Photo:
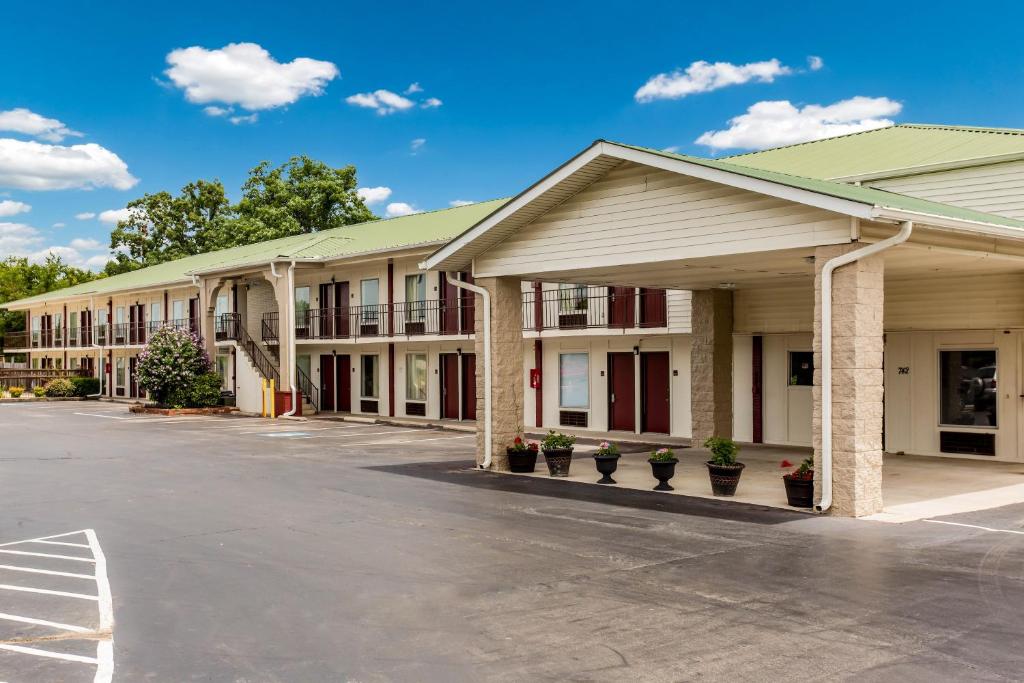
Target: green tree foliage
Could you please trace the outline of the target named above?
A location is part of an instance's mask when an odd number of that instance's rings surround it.
[[[0,262],[0,305],[7,302],[71,286],[92,280],[101,275],[66,264],[59,256],[49,255],[43,264],[30,263],[27,258],[9,257]],[[0,334],[16,331],[25,330],[25,315],[23,311],[9,312],[4,310],[0,315]]]
[[[208,251],[216,247],[219,235],[229,231],[224,228],[234,220],[234,212],[225,194],[224,186],[218,181],[197,180],[184,186],[177,196],[165,191],[149,194],[128,203],[130,217],[119,222],[111,234],[111,249],[119,254],[109,266],[107,272],[114,274],[157,264]]]
[[[357,180],[355,166],[335,168],[306,156],[296,156],[280,166],[271,169],[269,162],[264,161],[252,169],[244,185],[242,198],[237,206],[238,222],[222,246],[237,246],[286,236],[322,231],[376,218],[356,192]]]
[[[211,372],[211,363],[197,334],[163,326],[152,334],[145,349],[138,356],[137,374],[139,386],[149,391],[158,404],[174,407],[193,407],[197,400],[204,400],[204,381],[200,379]]]

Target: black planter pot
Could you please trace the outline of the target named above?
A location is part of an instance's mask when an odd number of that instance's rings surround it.
[[[661,491],[671,491],[675,489],[667,483],[674,477],[676,464],[678,463],[678,459],[657,461],[649,460],[651,467],[653,476],[659,481],[658,485],[652,490]]]
[[[809,508],[813,507],[813,500],[814,494],[813,479],[798,479],[787,476],[783,476],[788,504],[793,507],[805,508]]]
[[[519,451],[508,448],[506,452],[509,460],[510,471],[514,473],[533,473],[535,469],[538,451],[529,449]]]
[[[566,449],[544,449],[543,452],[550,476],[555,477],[567,477],[569,473],[572,458],[573,448]]]
[[[709,461],[705,463],[708,469],[712,488],[713,495],[720,496],[733,496],[735,492],[745,465],[742,462],[727,466],[717,465]]]
[[[598,471],[603,477],[595,483],[601,484],[613,484],[617,483],[610,475],[616,471],[618,461],[621,455],[594,455],[595,464]]]

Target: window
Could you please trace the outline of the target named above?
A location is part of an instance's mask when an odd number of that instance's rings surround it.
[[[559,355],[559,395],[560,407],[564,408],[585,409],[589,408],[589,356],[585,353],[565,353]]]
[[[217,299],[215,305],[215,320],[220,320],[221,316],[229,312],[229,304],[228,297],[225,293],[217,296]]]
[[[40,369],[40,359],[38,358],[33,358],[32,361],[32,369]]]
[[[791,351],[789,354],[789,386],[812,386],[814,374],[813,353],[808,351]]]
[[[58,346],[62,345],[63,323],[63,314],[58,312],[54,314],[53,324],[56,343]]]
[[[427,397],[427,385],[428,377],[427,358],[425,354],[407,354],[406,359],[406,399],[412,401],[426,401]]]
[[[305,327],[309,317],[309,311],[311,307],[310,300],[310,287],[307,286],[295,287],[294,293],[295,295],[295,309],[296,321],[299,326]]]
[[[59,370],[63,368],[62,361],[64,360],[61,358],[56,358],[55,361],[55,368]]]
[[[79,369],[79,358],[75,357],[71,357],[69,363],[70,361],[70,369],[75,370]]]
[[[379,357],[376,355],[363,355],[361,358],[361,396],[364,398],[378,398],[378,379]]]
[[[115,308],[115,324],[119,325],[123,325],[125,321],[125,308],[122,306]]]
[[[230,357],[229,353],[218,353],[216,360],[216,370],[221,379],[221,386],[222,390],[229,390],[229,371]]]
[[[588,299],[587,298],[587,289],[585,285],[567,284],[559,284],[559,312],[563,314],[583,312],[587,310]]]
[[[33,316],[31,323],[31,335],[33,346],[39,346],[41,335],[41,316]],[[33,366],[38,368],[38,363]]]
[[[376,323],[378,319],[379,295],[379,279],[367,279],[360,282],[360,303],[362,307],[362,323]]]
[[[150,321],[154,323],[162,322],[162,307],[161,303],[151,303]]]
[[[940,423],[946,425],[961,425],[979,427],[997,427],[997,354],[995,349],[982,350],[943,350],[939,352],[940,374]]]
[[[415,321],[421,321],[425,319],[426,279],[424,273],[407,275],[405,281],[406,320]]]
[[[121,387],[125,386],[125,360],[122,356],[115,359],[116,376],[115,380],[116,386]]]
[[[69,340],[72,345],[76,345],[79,337],[79,333],[78,312],[73,311],[69,313]]]
[[[307,354],[305,355],[296,355],[296,362],[297,368],[309,378],[312,378],[311,367],[311,356]]]
[[[185,319],[185,315],[184,300],[174,300],[172,303],[172,320],[176,321]]]

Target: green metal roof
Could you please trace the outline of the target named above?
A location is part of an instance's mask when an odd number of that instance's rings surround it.
[[[815,178],[830,179],[863,176],[900,175],[911,169],[971,162],[993,157],[1024,156],[1024,130],[915,124],[900,124],[890,127],[722,158],[733,164]]]
[[[2,304],[2,308],[16,308],[48,301],[77,297],[100,296],[128,290],[138,290],[182,285],[191,282],[191,274],[250,265],[264,264],[277,259],[339,259],[368,253],[433,244],[449,240],[503,205],[508,200],[498,199],[465,206],[367,222],[314,233],[293,236],[196,255],[34,296]]]
[[[1024,221],[966,208],[918,198],[868,187],[750,167],[736,164],[733,157],[727,160],[713,160],[617,143],[611,144],[656,154],[663,157],[677,159],[698,165],[826,195],[869,205],[953,219],[1013,228],[1024,228]]]

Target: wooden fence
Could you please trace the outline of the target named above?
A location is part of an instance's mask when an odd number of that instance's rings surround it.
[[[77,369],[31,369],[2,367],[0,371],[0,387],[20,386],[29,389],[38,385],[44,385],[52,379],[90,376],[89,370]]]

